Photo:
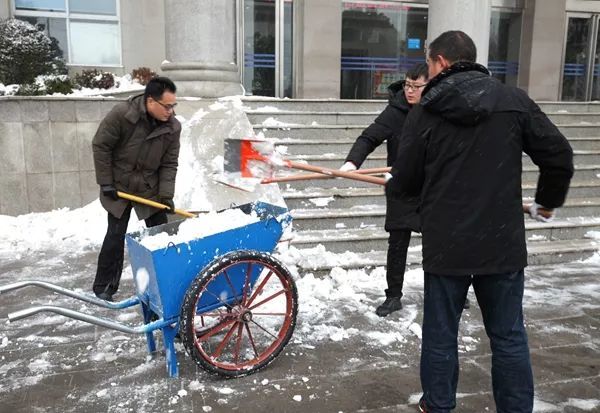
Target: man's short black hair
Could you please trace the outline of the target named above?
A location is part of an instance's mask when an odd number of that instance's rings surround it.
[[[459,61],[474,62],[476,61],[477,54],[476,47],[472,39],[465,33],[461,31],[446,31],[440,35],[428,45],[429,55],[429,59],[436,60],[437,55],[441,55],[451,63],[454,63]]]
[[[420,77],[423,77],[426,81],[428,78],[428,66],[425,64],[418,64],[414,66],[406,73],[406,79],[415,80],[416,80]]]
[[[144,98],[152,97],[155,100],[159,100],[162,96],[165,91],[168,91],[172,93],[176,93],[176,87],[174,83],[168,78],[159,76],[151,79],[147,84],[145,89]]]

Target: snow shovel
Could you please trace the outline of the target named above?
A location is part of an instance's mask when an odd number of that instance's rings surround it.
[[[117,191],[117,195],[121,198],[129,200],[135,202],[143,204],[159,209],[165,210],[170,210],[170,207],[161,203],[126,193]],[[197,215],[187,211],[175,208],[173,212],[179,215],[189,218],[193,218],[197,217]]]
[[[290,160],[283,158],[281,154],[275,151],[271,143],[267,141],[255,139],[225,139],[224,161],[224,168],[226,173],[240,173],[242,178],[255,178],[263,173],[272,174],[275,167],[279,166],[313,172],[332,177],[339,177],[372,183],[380,185],[385,185],[386,179],[353,172],[347,172],[336,169],[316,166]]]
[[[286,182],[305,180],[326,179],[330,179],[335,177],[330,175],[325,175],[318,173],[314,173],[312,174],[297,174],[286,176],[265,178],[260,182],[263,184]],[[355,173],[363,175],[373,175],[378,174],[389,173],[391,169],[390,167],[382,167],[378,168],[369,168],[352,171]]]

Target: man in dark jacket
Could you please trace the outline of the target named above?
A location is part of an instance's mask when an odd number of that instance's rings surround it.
[[[94,293],[100,298],[110,301],[118,288],[122,272],[124,253],[124,240],[132,207],[139,219],[144,219],[148,227],[159,225],[167,222],[166,212],[140,204],[133,204],[129,201],[118,197],[117,190],[160,202],[170,207],[169,213],[175,210],[173,200],[179,153],[181,125],[174,115],[174,109],[176,105],[176,87],[172,81],[164,77],[156,77],[147,84],[144,94],[132,97],[126,102],[117,104],[104,119],[101,123],[92,142],[97,184],[100,184],[100,202],[108,212],[108,228],[99,256],[96,276],[93,286]]]
[[[458,326],[468,288],[472,284],[481,310],[487,334],[491,342],[493,394],[498,412],[531,412],[533,407],[533,380],[526,332],[524,327],[522,303],[524,286],[524,271],[527,261],[521,187],[522,151],[541,169],[531,216],[550,219],[555,208],[563,205],[573,173],[572,149],[565,138],[540,109],[522,90],[504,85],[490,76],[487,68],[475,63],[476,49],[472,39],[461,31],[448,31],[431,42],[428,50],[429,82],[418,105],[408,115],[402,135],[403,146],[399,150],[386,191],[419,197],[423,239],[424,305],[421,363],[421,379],[423,394],[419,407],[425,412],[448,412],[456,406],[455,397],[459,371],[457,345]]]
[[[428,73],[427,64],[418,64],[406,73],[406,79],[392,84],[388,87],[389,95],[388,105],[369,127],[364,130],[354,143],[341,170],[349,171],[358,170],[368,155],[385,141],[387,142],[387,166],[393,165],[398,150],[400,137],[405,119],[412,106],[419,103],[423,88],[427,85]],[[411,231],[420,231],[418,217],[416,212],[418,197],[409,197],[405,199],[397,199],[386,197],[386,211],[385,230],[389,233],[388,244],[386,274],[388,288],[385,291],[386,299],[376,310],[376,314],[383,317],[402,308],[401,300],[407,254],[411,236]]]

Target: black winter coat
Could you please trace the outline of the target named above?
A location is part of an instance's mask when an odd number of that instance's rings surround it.
[[[444,275],[494,274],[520,270],[527,265],[527,257],[521,187],[522,151],[541,169],[535,199],[537,203],[549,208],[560,207],[564,202],[573,172],[573,152],[567,140],[523,90],[504,85],[490,76],[488,70],[479,64],[459,62],[429,81],[423,93],[421,103],[412,110],[407,118],[402,136],[402,145],[392,171],[393,177],[387,184],[387,192],[421,196],[419,210],[422,221],[424,271]]]
[[[384,110],[369,127],[364,130],[354,143],[345,161],[351,162],[359,168],[367,157],[371,153],[386,140],[387,144],[387,165],[392,166],[396,158],[404,122],[411,107],[407,101],[403,89],[404,81],[399,81],[392,84],[388,87],[389,96],[388,104]],[[407,230],[419,231],[419,219],[416,211],[418,204],[418,197],[412,196],[386,198],[386,214],[385,227],[386,231]]]

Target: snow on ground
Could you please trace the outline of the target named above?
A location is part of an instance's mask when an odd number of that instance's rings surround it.
[[[336,254],[326,251],[322,245],[303,251],[283,245],[275,254],[291,271],[296,281],[300,303],[297,326],[292,341],[293,348],[312,353],[321,343],[342,343],[351,339],[359,339],[388,354],[400,354],[404,345],[421,341],[418,301],[409,297],[421,294],[423,287],[423,273],[421,269],[408,270],[405,276],[405,293],[407,297],[403,311],[392,317],[378,318],[373,310],[384,299],[385,273],[384,268],[344,270],[340,266],[365,261],[354,252]],[[100,380],[93,392],[83,394],[67,394],[65,398],[87,404],[122,393],[123,399],[114,409],[126,411],[130,401],[131,389],[122,383],[129,378],[143,377],[163,365],[163,358],[139,363],[139,354],[145,354],[145,343],[141,339],[102,329],[87,328],[80,322],[53,315],[40,315],[20,322],[19,328],[32,333],[15,339],[10,331],[0,330],[0,350],[13,351],[38,346],[34,358],[30,352],[18,360],[0,363],[0,395],[38,384],[48,372],[58,369],[63,370],[92,369],[111,363],[133,362],[136,366],[124,374]],[[84,207],[75,210],[63,209],[45,213],[33,213],[16,217],[0,216],[0,257],[7,264],[35,258],[35,266],[19,269],[18,279],[36,279],[41,268],[53,268],[52,283],[82,287],[89,284],[95,256],[106,230],[106,214],[97,200]],[[584,283],[566,290],[560,285],[553,285],[554,278],[537,277],[528,281],[525,302],[527,309],[545,304],[575,306],[583,295],[600,303],[600,291],[597,286]],[[222,168],[222,159],[215,158],[210,166],[200,165],[190,151],[182,150],[192,137],[185,130],[208,114],[201,111],[184,123],[178,182],[195,182],[194,190],[185,192],[178,186],[176,203],[198,204],[204,197],[201,177],[208,171]],[[179,387],[170,392],[169,404],[175,410],[193,393],[202,393],[208,389],[221,394],[216,404],[195,406],[203,411],[217,411],[236,395],[236,390],[220,382],[216,386],[196,380],[182,382]],[[591,412],[600,407],[600,400],[570,398],[560,403],[551,403],[536,399],[535,412],[555,412],[573,408]],[[487,344],[471,334],[482,327],[470,322],[465,313],[464,332],[460,338],[459,350],[460,354],[471,354]],[[136,386],[133,396],[140,411],[153,411],[152,400],[143,401],[147,395],[158,393],[163,385],[159,380]],[[70,357],[65,357],[58,346],[76,341],[81,348]],[[140,316],[133,311],[118,314],[117,321],[133,324],[138,322]],[[316,277],[309,269],[324,265],[333,267],[329,274]],[[600,252],[579,264],[600,268]],[[282,384],[265,379],[254,384],[283,391]],[[87,259],[90,263],[75,272],[68,270],[69,263]],[[290,402],[303,403],[315,396],[291,393]],[[578,271],[567,266],[556,266],[553,275]],[[91,313],[95,307],[87,304],[78,304],[75,310]],[[129,232],[144,227],[135,219],[130,220]],[[133,277],[128,266],[123,273],[124,284]],[[42,304],[48,299],[41,293],[31,304]],[[589,231],[586,237],[600,238],[599,232]],[[28,377],[18,377],[17,372],[28,371]],[[577,333],[565,326],[560,332]],[[56,273],[57,266],[65,266],[65,271]],[[64,304],[67,300],[58,297],[55,302]],[[328,198],[314,201],[327,205]],[[418,400],[418,395],[413,395],[408,402]],[[309,385],[309,379],[304,377],[300,381]],[[216,103],[210,110],[222,109]],[[17,375],[18,379],[10,380],[11,375]],[[178,344],[178,353],[184,349]],[[352,358],[345,363],[352,365]]]

